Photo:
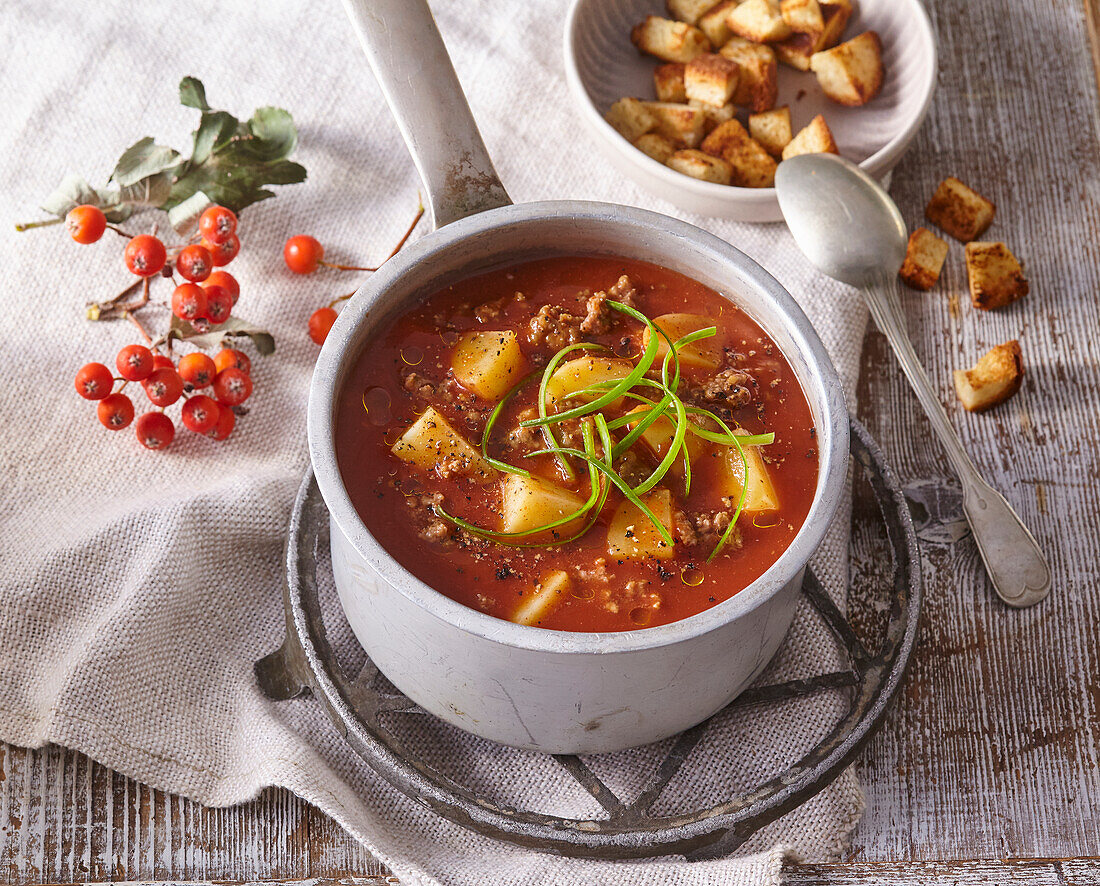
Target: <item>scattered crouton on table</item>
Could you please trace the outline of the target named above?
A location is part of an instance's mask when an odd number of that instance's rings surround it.
[[[713,156],[702,151],[691,149],[686,149],[675,152],[666,162],[668,166],[676,171],[700,180],[726,185],[731,184],[732,168],[730,163],[720,157]]]
[[[911,288],[928,291],[937,282],[948,252],[948,243],[923,227],[917,227],[909,237],[907,252],[904,262],[899,272],[901,279]]]
[[[631,40],[639,50],[668,62],[687,63],[697,55],[709,51],[711,47],[704,33],[691,25],[651,15],[632,29]]]
[[[782,159],[785,160],[798,155],[814,153],[829,153],[840,154],[831,132],[823,116],[819,114],[790,141],[782,151]]]
[[[846,106],[861,106],[873,99],[881,89],[884,77],[881,40],[875,31],[868,31],[831,49],[815,53],[810,60],[811,70],[815,73],[825,95],[833,101]]]
[[[948,177],[939,186],[927,206],[925,212],[926,218],[955,238],[963,242],[974,240],[987,230],[993,220],[996,206],[956,178]]]
[[[953,374],[956,391],[963,405],[968,411],[979,412],[990,408],[1012,397],[1020,388],[1024,373],[1021,348],[1018,341],[1013,340],[992,348],[972,368],[965,370],[956,370]]]
[[[686,64],[684,72],[684,86],[687,99],[718,107],[723,106],[730,102],[738,84],[740,68],[736,63],[721,55],[712,53],[706,53],[698,56]]]
[[[759,142],[752,138],[738,120],[734,119],[720,125],[704,139],[701,146],[703,151],[726,161],[731,167],[730,183],[736,186],[753,188],[770,187],[774,184],[776,163]]]
[[[769,110],[775,106],[778,93],[778,81],[776,56],[771,47],[756,43],[734,35],[720,50],[720,54],[738,65],[740,72],[738,84],[733,96],[733,102],[754,112]]]
[[[1000,308],[1026,296],[1029,291],[1029,284],[1018,261],[1003,242],[968,242],[965,249],[971,299],[973,306],[983,310]]]
[[[749,115],[749,134],[757,141],[774,157],[781,158],[783,150],[792,139],[792,133],[789,106],[784,106],[779,108]]]

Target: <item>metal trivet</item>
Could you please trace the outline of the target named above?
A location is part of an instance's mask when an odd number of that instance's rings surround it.
[[[833,729],[797,762],[751,790],[712,806],[676,815],[654,816],[650,810],[708,729],[709,720],[678,735],[633,802],[623,802],[578,756],[546,756],[547,765],[562,766],[607,813],[603,818],[575,819],[510,807],[479,796],[417,755],[382,719],[398,713],[431,717],[380,676],[370,661],[353,676],[338,663],[326,633],[318,591],[317,560],[327,543],[328,514],[311,472],[302,483],[292,514],[287,552],[286,637],[280,649],[255,664],[260,688],[272,699],[285,700],[310,692],[319,700],[353,749],[395,788],[440,815],[471,830],[527,847],[563,855],[619,859],[678,854],[699,858],[727,855],[755,832],[818,793],[848,766],[880,725],[900,683],[916,637],[922,589],[918,547],[907,504],[897,480],[863,425],[852,421],[851,453],[872,487],[882,515],[894,565],[893,581],[878,609],[886,609],[885,627],[878,652],[870,652],[809,570],[802,591],[847,655],[848,667],[840,671],[748,689],[733,701],[729,708],[783,702],[826,690],[845,690],[850,706]]]

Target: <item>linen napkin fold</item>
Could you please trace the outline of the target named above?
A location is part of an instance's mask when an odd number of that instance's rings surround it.
[[[554,858],[483,838],[440,819],[392,790],[355,757],[311,698],[275,704],[262,697],[253,679],[252,663],[277,646],[283,629],[281,553],[291,502],[308,463],[305,441],[306,394],[316,349],[304,332],[310,311],[358,285],[334,272],[296,279],[281,264],[281,246],[288,234],[311,233],[325,243],[329,257],[367,264],[386,255],[415,211],[419,181],[342,10],[335,4],[198,4],[193,11],[218,24],[196,41],[180,30],[178,3],[150,2],[137,17],[123,0],[84,5],[48,1],[9,6],[0,23],[9,62],[0,72],[9,123],[0,133],[5,309],[0,315],[0,348],[11,369],[0,404],[0,462],[0,739],[27,747],[59,742],[150,785],[213,805],[238,804],[271,784],[288,788],[334,817],[408,884],[773,883],[786,856],[826,861],[842,854],[862,809],[862,795],[850,770],[806,804],[764,830],[730,858],[693,864],[677,858],[617,863]],[[15,235],[10,222],[35,217],[39,201],[70,171],[102,184],[121,150],[144,135],[184,148],[196,116],[176,104],[176,83],[187,73],[204,79],[211,102],[244,116],[265,103],[290,109],[300,127],[299,159],[310,178],[247,210],[241,222],[242,253],[231,267],[243,289],[236,312],[275,333],[277,354],[253,359],[255,392],[231,439],[221,444],[179,430],[173,447],[159,454],[140,449],[130,429],[112,435],[71,388],[75,369],[91,359],[109,363],[120,346],[137,340],[129,324],[89,324],[82,304],[114,294],[128,282],[118,240],[78,247],[58,227]],[[756,258],[798,298],[823,338],[849,392],[854,391],[865,313],[849,291],[823,280],[806,265],[782,226],[751,226],[686,216],[638,189],[597,159],[565,92],[559,48],[565,4],[487,0],[476,5],[438,0],[432,6],[496,166],[515,201],[577,197],[649,207],[699,223]],[[762,716],[727,716],[696,751],[716,777],[702,781],[685,771],[662,802],[670,813],[712,796],[716,783],[745,788],[801,754],[834,720],[840,700],[826,694]],[[565,814],[583,813],[586,801],[544,760],[500,767],[518,753],[453,734],[427,718],[417,718],[408,739],[442,767],[482,779],[481,789]],[[804,605],[765,681],[817,673],[839,664],[838,652]],[[838,604],[844,606],[849,513],[845,505],[813,566]],[[590,765],[624,796],[637,789],[638,767],[660,750],[649,748],[591,759]],[[362,655],[337,617],[332,632],[341,656]],[[153,306],[143,315],[164,324],[168,312]]]

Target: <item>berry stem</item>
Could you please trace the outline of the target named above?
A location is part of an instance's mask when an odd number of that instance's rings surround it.
[[[154,344],[153,340],[138,318],[131,312],[131,306],[122,310],[123,315],[134,324],[141,334],[147,344],[151,346]],[[143,304],[148,301],[148,283],[146,282]],[[141,306],[137,305],[134,309]]]
[[[418,210],[413,220],[406,231],[388,256],[378,266],[372,267],[351,266],[332,263],[321,260],[317,263],[322,266],[337,270],[350,271],[375,272],[387,261],[399,252],[404,246],[422,218],[425,212],[422,200],[418,199]],[[336,301],[342,301],[346,296]]]
[[[133,238],[133,235],[112,224],[107,224],[106,228],[129,240]]]
[[[378,269],[377,268],[358,266],[345,265],[328,262],[321,260],[317,264],[331,269],[343,271],[353,271],[372,272]]]
[[[22,223],[16,223],[15,228],[16,232],[21,232],[37,228],[60,224],[65,220],[62,218],[53,218],[34,222]]]
[[[335,299],[329,303],[328,307],[331,308],[340,303],[351,298],[354,294],[354,292],[350,292]]]

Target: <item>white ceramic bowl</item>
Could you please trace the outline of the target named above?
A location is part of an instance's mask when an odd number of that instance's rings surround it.
[[[630,42],[630,29],[648,14],[667,15],[660,0],[574,0],[565,25],[564,56],[567,83],[581,115],[607,161],[623,175],[685,211],[741,221],[768,222],[783,220],[774,190],[741,188],[700,181],[673,171],[632,146],[604,120],[603,114],[622,96],[654,99],[653,70],[661,62],[650,56],[641,55]],[[825,99],[814,75],[779,64],[779,106],[789,104],[795,133],[818,113],[823,113],[843,155],[880,180],[898,163],[927,114],[935,87],[937,68],[935,37],[921,0],[857,0],[844,40],[870,29],[877,31],[883,43],[885,80],[881,93],[863,108],[847,108]]]

